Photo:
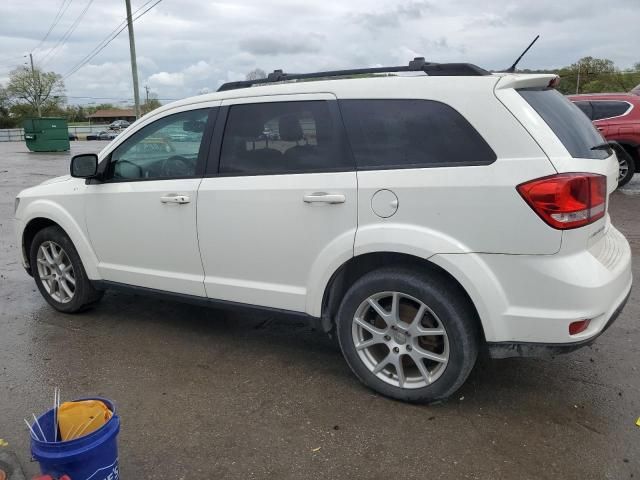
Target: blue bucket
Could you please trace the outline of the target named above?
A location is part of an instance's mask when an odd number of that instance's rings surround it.
[[[31,438],[31,449],[33,457],[39,462],[42,474],[48,474],[56,478],[66,474],[73,480],[119,480],[117,442],[117,436],[120,426],[120,420],[115,411],[115,406],[111,401],[101,398],[84,398],[79,400],[99,400],[105,403],[113,413],[112,417],[107,423],[97,430],[85,436],[72,440],[54,442],[54,410],[50,410],[37,419],[45,434],[46,442]],[[38,428],[34,425],[34,431],[40,436]]]

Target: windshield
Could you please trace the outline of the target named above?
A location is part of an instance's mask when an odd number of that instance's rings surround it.
[[[517,91],[544,120],[574,158],[604,159],[609,157],[611,153],[608,149],[592,149],[595,145],[600,145],[606,141],[595,128],[586,115],[576,106],[555,89],[521,89]]]

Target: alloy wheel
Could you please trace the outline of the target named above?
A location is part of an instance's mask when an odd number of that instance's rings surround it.
[[[401,292],[381,292],[368,297],[357,309],[352,322],[352,340],[359,357],[365,366],[379,379],[396,387],[410,389],[426,387],[436,381],[443,373],[449,361],[449,340],[443,324],[433,310],[416,298]]]
[[[619,168],[619,172],[618,181],[620,182],[627,176],[629,169],[629,165],[626,159],[619,157],[618,156]]]
[[[75,294],[75,287],[76,283],[74,269],[68,256],[62,247],[53,241],[45,241],[40,246],[37,253],[37,271],[42,284],[47,293],[56,301],[62,303],[67,303],[71,301]]]

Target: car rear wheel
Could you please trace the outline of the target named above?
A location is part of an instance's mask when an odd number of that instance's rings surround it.
[[[48,303],[61,312],[74,313],[87,309],[102,298],[104,292],[96,290],[88,279],[79,256],[72,242],[63,230],[57,226],[51,226],[39,231],[34,237],[30,250],[30,263],[35,281],[40,292]]]
[[[616,154],[619,164],[618,188],[625,185],[632,179],[635,172],[636,165],[633,157],[628,153],[624,147],[620,147],[615,149]]]
[[[391,268],[372,272],[359,279],[345,294],[337,315],[337,331],[341,349],[351,369],[364,384],[382,394],[396,399],[414,402],[432,402],[445,399],[454,393],[464,382],[474,365],[478,351],[478,332],[476,314],[465,295],[445,276],[436,272],[432,275]]]

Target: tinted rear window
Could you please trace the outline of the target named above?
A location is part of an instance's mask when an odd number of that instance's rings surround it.
[[[385,168],[418,168],[443,166],[484,165],[492,163],[496,158],[495,153],[469,122],[459,113],[450,106],[437,101],[405,99],[393,100],[341,100],[340,105],[349,138],[358,168],[370,169]]]
[[[611,155],[607,150],[590,150],[593,146],[601,144],[605,141],[586,115],[576,106],[557,91],[553,89],[519,89],[519,93],[544,120],[574,158],[581,158],[604,159]]]
[[[256,175],[353,170],[353,163],[348,153],[343,133],[332,117],[330,101],[296,101],[294,102],[271,102],[235,105],[231,106],[225,129],[220,160],[220,173],[230,175]]]
[[[593,110],[592,119],[597,120],[615,117],[622,115],[628,110],[630,106],[628,103],[621,101],[592,101],[591,103]]]

